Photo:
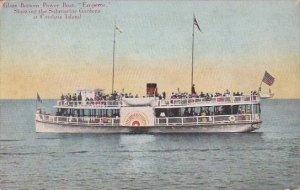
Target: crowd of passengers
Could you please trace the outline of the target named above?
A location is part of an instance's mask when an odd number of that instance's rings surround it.
[[[183,116],[205,116],[218,115],[222,115],[239,114],[250,113],[250,112],[249,108],[246,112],[241,109],[241,108],[237,106],[233,106],[233,110],[231,110],[230,106],[221,106],[220,108],[215,110],[216,111],[211,111],[207,108],[205,109],[201,109],[199,112],[195,111],[196,110],[192,108],[192,109],[185,108]]]
[[[172,92],[171,99],[175,99],[192,98],[201,98],[210,99],[214,97],[225,97],[238,96],[242,96],[245,94],[242,92],[235,92],[231,93],[228,89],[223,93],[217,92],[213,94],[205,93],[201,91],[200,95],[199,93],[198,95],[195,90],[195,87],[194,84],[191,90],[192,93],[190,94],[186,92],[181,93],[180,94],[179,89],[177,93]],[[255,91],[251,91],[251,95],[253,96],[257,96],[259,94]]]
[[[171,111],[167,112],[166,110],[161,110],[156,113],[156,116],[159,117],[180,117],[199,116],[203,116],[222,115],[241,114],[250,114],[251,112],[251,110],[247,109],[246,111],[237,105],[235,107],[234,105],[231,111],[231,106],[222,106],[219,108],[215,110],[209,110],[208,108],[204,108],[199,110],[194,108],[185,108],[182,115],[180,111],[179,113],[175,113]]]
[[[192,87],[192,93],[182,92],[177,91],[179,92],[176,93],[172,92],[170,99],[177,99],[198,98],[203,98],[206,100],[210,100],[214,97],[225,97],[238,96],[242,96],[245,94],[242,92],[235,92],[231,93],[228,89],[223,93],[221,93],[217,92],[213,94],[205,93],[202,92],[198,95]],[[96,101],[117,100],[122,100],[122,98],[139,98],[138,94],[135,95],[135,96],[131,93],[117,93],[115,90],[114,93],[110,94],[111,95],[107,94],[101,93],[100,92],[96,93],[94,98],[95,99],[86,97],[85,101]],[[72,95],[69,93],[65,95],[63,93],[61,96],[61,100],[68,101],[82,101],[82,96],[80,91],[78,95],[75,93]],[[154,95],[160,99],[166,99],[166,93],[162,91],[162,94],[158,94]],[[253,96],[257,96],[259,94],[255,91],[251,91],[251,95]]]
[[[96,93],[94,98],[95,99],[86,97],[85,101],[98,101],[115,100],[121,100],[123,98],[136,98],[140,97],[136,94],[137,95],[133,96],[132,93],[117,93],[116,91],[110,95],[109,94],[99,93],[101,92]],[[72,95],[69,93],[65,95],[63,93],[61,96],[61,100],[68,101],[82,101],[82,96],[80,91],[78,95],[75,93]]]

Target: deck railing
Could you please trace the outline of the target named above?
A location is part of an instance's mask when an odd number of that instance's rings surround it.
[[[214,103],[214,104],[235,103],[256,103],[260,101],[260,100],[259,96],[230,96],[228,97],[224,96],[220,96],[218,97],[196,98],[167,99],[156,100],[156,107],[173,106],[178,106],[193,105],[197,104],[202,105]],[[86,107],[90,108],[105,107],[117,107],[126,106],[126,104],[122,104],[122,100],[110,100],[88,101],[76,101],[58,100],[57,102],[57,106],[62,107],[69,107],[82,108]]]
[[[217,124],[226,124],[243,123],[247,123],[251,122],[260,121],[260,117],[259,114],[240,114],[236,115],[225,115],[205,116],[184,117],[167,117],[155,118],[155,125],[160,125],[158,126],[165,125],[175,125],[173,126],[180,125],[196,125]]]
[[[197,125],[220,124],[225,124],[244,123],[257,122],[261,120],[259,114],[239,114],[237,115],[226,115],[204,116],[180,117],[165,117],[155,118],[154,122],[156,126],[164,126],[193,125]],[[58,124],[66,124],[86,126],[120,126],[120,118],[112,118],[104,117],[100,118],[94,117],[79,117],[55,116],[44,114],[36,114],[36,120],[42,122]]]
[[[64,124],[80,125],[89,126],[97,126],[101,125],[106,126],[119,126],[120,124],[120,120],[119,118],[101,117],[103,118],[91,117],[74,117],[68,116],[70,117],[64,116],[55,116],[44,114],[36,114],[36,120],[43,122],[49,123]]]
[[[64,107],[120,107],[122,105],[122,101],[118,100],[108,100],[90,101],[74,101],[60,100],[58,101],[57,102],[57,106]]]
[[[193,98],[171,99],[173,98],[166,100],[162,99],[157,101],[157,106],[161,107],[166,106],[180,106],[198,104],[202,104],[200,105],[206,104],[217,103],[215,104],[234,103],[251,103],[251,102],[255,103],[260,101],[260,100],[259,96],[227,96],[229,97],[224,96],[220,96],[218,97]]]

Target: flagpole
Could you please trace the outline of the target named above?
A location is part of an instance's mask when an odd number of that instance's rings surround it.
[[[263,79],[261,81],[259,89],[259,92],[261,92],[261,88],[264,77],[263,75]],[[264,75],[265,75],[265,74],[264,73]]]
[[[114,25],[114,33],[113,48],[113,65],[112,80],[112,95],[114,91],[114,72],[115,58],[115,37],[116,29],[116,25]]]
[[[261,88],[263,80],[262,80],[260,84],[259,91],[260,92],[261,92]]]
[[[37,109],[37,101],[38,93],[37,91],[37,95],[35,99],[36,111]]]
[[[193,37],[192,42],[192,65],[191,80],[191,89],[192,91],[193,83],[193,65],[194,51],[194,26],[195,24],[194,23],[195,15],[193,15],[193,28],[192,39]]]

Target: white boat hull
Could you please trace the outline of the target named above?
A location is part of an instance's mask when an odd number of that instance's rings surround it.
[[[275,95],[273,93],[265,94],[261,93],[259,94],[261,99],[268,99],[273,97]]]
[[[257,122],[238,124],[228,124],[208,125],[204,125],[196,126],[198,125],[188,126],[162,126],[140,127],[134,127],[112,126],[85,126],[65,124],[56,124],[36,121],[36,132],[39,133],[107,133],[150,133],[192,133],[231,133],[250,132],[260,128],[261,122]]]

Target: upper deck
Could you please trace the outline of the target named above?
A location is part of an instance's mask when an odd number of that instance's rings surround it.
[[[223,96],[203,98],[183,98],[179,99],[177,98],[171,99],[173,98],[167,99],[159,99],[158,97],[132,98],[123,98],[119,100],[110,100],[88,101],[73,101],[61,100],[57,101],[57,104],[53,107],[60,108],[65,108],[88,109],[117,109],[121,107],[150,106],[156,108],[180,107],[189,107],[212,106],[228,105],[251,104],[256,104],[260,102],[260,97],[256,95],[246,95],[244,96]]]

